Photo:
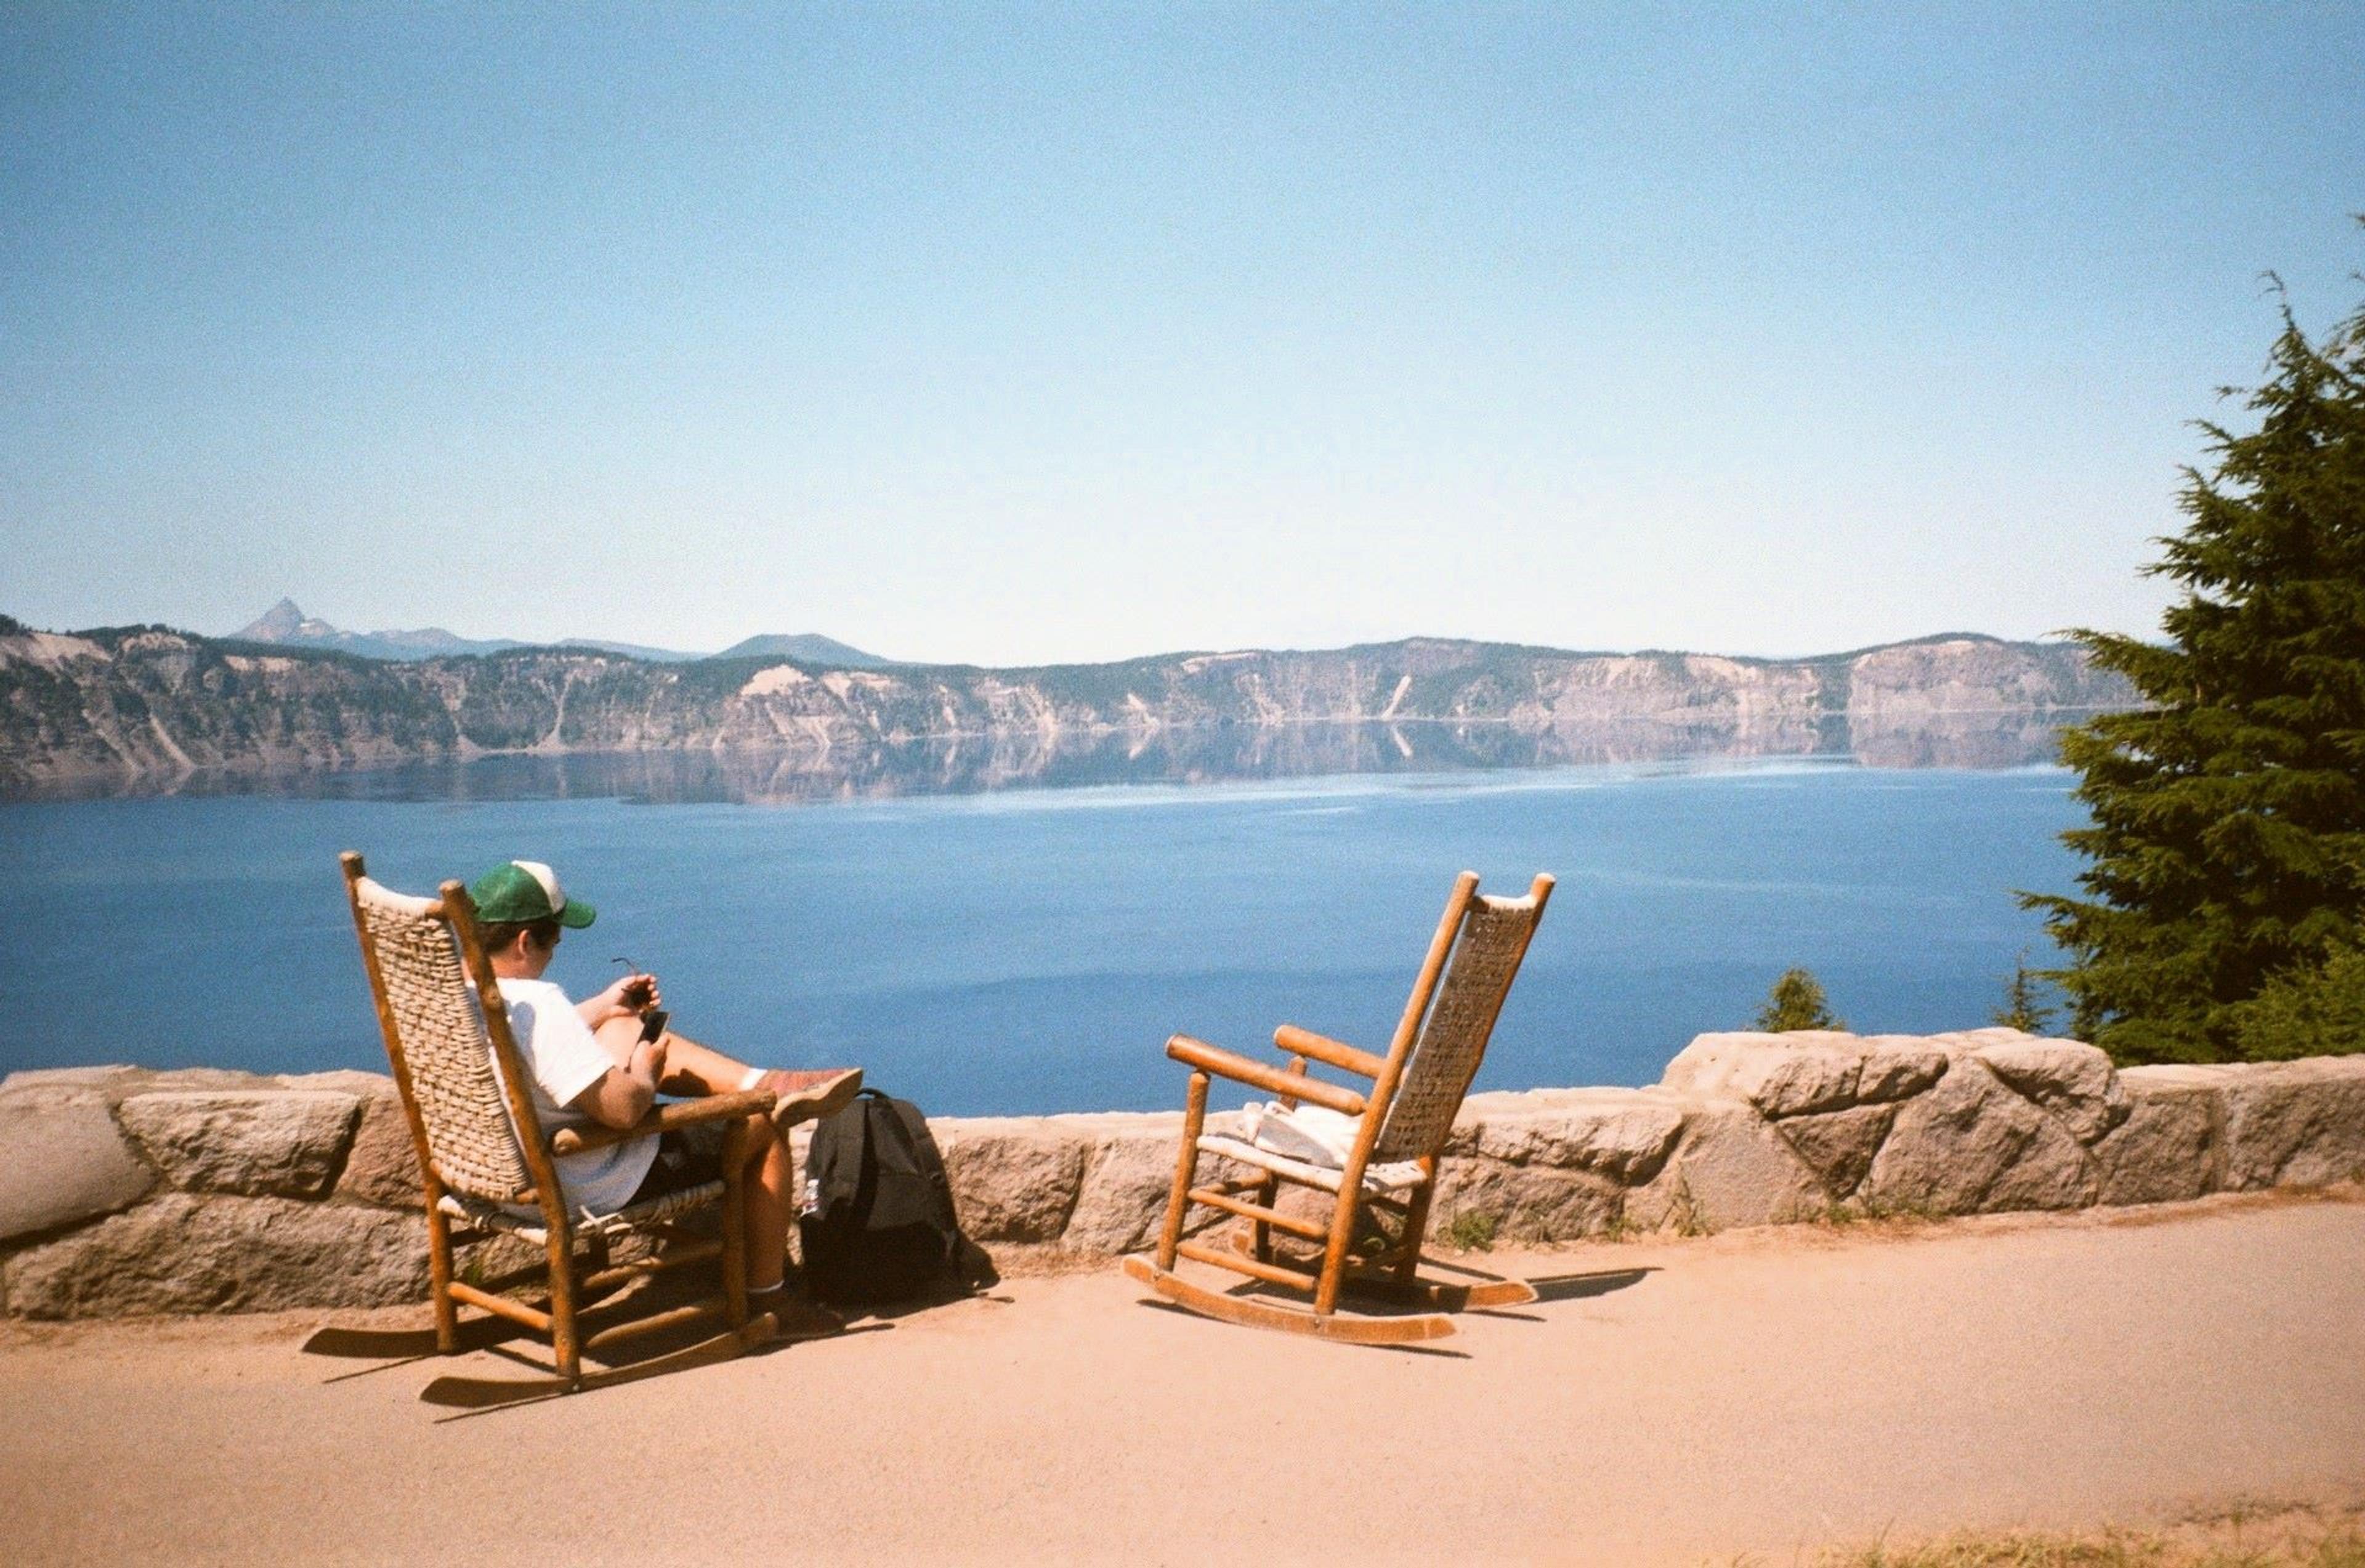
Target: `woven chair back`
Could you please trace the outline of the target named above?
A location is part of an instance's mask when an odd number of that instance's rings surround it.
[[[1465,912],[1446,969],[1436,987],[1389,1103],[1371,1158],[1381,1162],[1432,1158],[1441,1153],[1453,1121],[1481,1062],[1497,1016],[1541,914],[1542,902],[1533,893],[1518,899],[1474,896]]]
[[[384,991],[389,1055],[420,1119],[435,1171],[445,1186],[472,1196],[506,1204],[533,1185],[513,1132],[481,1009],[467,981],[456,931],[432,901],[396,894],[365,876],[353,884],[364,937],[371,946]]]

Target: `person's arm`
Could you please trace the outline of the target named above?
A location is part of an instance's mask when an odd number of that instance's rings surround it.
[[[656,976],[649,974],[622,976],[599,993],[576,1004],[576,1012],[594,1033],[617,1017],[642,1014],[663,1004]]]
[[[626,1067],[610,1069],[597,1081],[569,1103],[605,1126],[621,1129],[633,1126],[650,1113],[666,1070],[667,1048],[663,1039],[635,1043]]]

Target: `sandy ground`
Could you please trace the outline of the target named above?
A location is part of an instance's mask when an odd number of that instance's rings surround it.
[[[2355,1501],[2365,1495],[2365,1200],[2330,1200],[2223,1199],[2128,1215],[1969,1221],[1903,1230],[1796,1228],[1483,1260],[1551,1283],[1536,1306],[1476,1316],[1430,1354],[1348,1348],[1225,1327],[1151,1305],[1115,1271],[1009,1280],[993,1294],[836,1338],[565,1398],[458,1412],[417,1398],[437,1374],[517,1375],[497,1352],[389,1364],[302,1354],[317,1316],[0,1329],[0,1556],[11,1561],[467,1561],[871,1562],[915,1561],[1592,1562],[1803,1562],[1820,1546],[1975,1528],[2149,1524],[2236,1500]],[[424,1321],[418,1309],[344,1317],[388,1332]]]

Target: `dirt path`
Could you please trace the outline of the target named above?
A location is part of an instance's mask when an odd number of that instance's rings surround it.
[[[1571,1276],[1522,1315],[1471,1317],[1442,1356],[1354,1350],[1230,1328],[1143,1305],[1115,1271],[1009,1281],[998,1296],[903,1318],[887,1328],[619,1388],[452,1418],[415,1396],[437,1372],[511,1373],[494,1354],[380,1368],[298,1354],[311,1317],[0,1329],[0,1556],[11,1561],[516,1561],[770,1562],[918,1561],[1598,1562],[1794,1561],[1802,1546],[1976,1527],[2142,1523],[2242,1497],[2353,1501],[2365,1492],[2365,1201],[2221,1200],[2131,1217],[1967,1221],[1899,1234],[1791,1228],[1667,1244],[1606,1246],[1529,1260],[1531,1277]],[[402,1327],[424,1310],[358,1319]]]

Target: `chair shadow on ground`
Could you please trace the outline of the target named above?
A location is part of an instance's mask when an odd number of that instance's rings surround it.
[[[1633,1286],[1659,1270],[1655,1265],[1642,1266],[1531,1278],[1529,1282],[1536,1291],[1539,1303],[1545,1304],[1597,1297]]]
[[[1658,1271],[1655,1265],[1530,1278],[1527,1282],[1536,1294],[1535,1305],[1543,1305],[1602,1296],[1639,1284],[1648,1274]],[[1548,1321],[1541,1314],[1509,1308],[1480,1309],[1488,1316],[1528,1322]]]
[[[1536,1305],[1594,1298],[1632,1287],[1658,1270],[1654,1265],[1529,1278],[1525,1282],[1534,1290]],[[1382,1318],[1422,1315],[1435,1308],[1413,1303],[1393,1301],[1352,1290],[1352,1311],[1358,1316]],[[1453,1260],[1428,1256],[1422,1260],[1423,1273],[1458,1275],[1474,1283],[1498,1282],[1504,1277]],[[1230,1287],[1223,1294],[1241,1299],[1271,1299],[1298,1305],[1303,1296],[1251,1279]],[[1468,1360],[1471,1352],[1431,1343],[1402,1343],[1356,1346],[1400,1354]],[[1463,1309],[1467,1316],[1533,1323],[1548,1321],[1536,1313],[1508,1306],[1474,1306]],[[1142,1305],[1187,1317],[1201,1316],[1177,1303],[1153,1299]]]
[[[420,1392],[420,1402],[454,1411],[443,1421],[487,1414],[568,1395],[553,1373],[545,1349],[531,1331],[504,1318],[472,1316],[459,1325],[460,1355],[490,1356],[518,1368],[519,1377],[450,1373],[435,1378]],[[712,1357],[683,1362],[671,1359],[717,1337],[714,1324],[689,1324],[636,1337],[612,1353],[586,1352],[578,1394],[736,1360],[769,1357],[807,1342],[812,1336],[776,1338],[735,1354],[726,1339]],[[324,1377],[324,1385],[440,1359],[432,1323],[416,1327],[386,1329],[327,1327],[316,1331],[300,1348],[305,1354],[374,1363]],[[655,1276],[603,1295],[586,1307],[587,1316],[630,1302],[636,1315],[659,1312],[699,1293],[679,1277]],[[940,1303],[934,1298],[848,1316],[846,1328],[831,1338],[888,1331],[896,1318]]]
[[[316,1330],[300,1348],[304,1354],[337,1360],[366,1361],[372,1363],[323,1377],[323,1384],[342,1383],[439,1358],[432,1323],[411,1328],[359,1328],[331,1325]],[[492,1350],[510,1338],[526,1337],[526,1329],[505,1320],[488,1316],[462,1323],[459,1334],[461,1353]]]
[[[717,1335],[714,1323],[689,1324],[637,1336],[613,1352],[587,1351],[579,1393],[737,1359],[768,1357],[812,1339],[887,1331],[902,1317],[970,1300],[1010,1305],[1012,1297],[992,1293],[1002,1279],[989,1253],[967,1242],[958,1261],[958,1280],[911,1298],[837,1309],[846,1327],[837,1335],[789,1334],[740,1350]],[[432,1380],[418,1395],[422,1402],[473,1415],[564,1396],[538,1336],[519,1324],[492,1315],[471,1314],[459,1324],[457,1356],[489,1355],[520,1368],[519,1378],[447,1374]],[[368,1364],[323,1377],[324,1386],[441,1359],[432,1321],[414,1327],[388,1328],[329,1326],[316,1330],[300,1348],[304,1354]],[[611,1309],[630,1305],[633,1316],[653,1316],[697,1299],[699,1291],[680,1274],[644,1275],[593,1294],[580,1307],[588,1318],[600,1318]],[[713,1357],[670,1361],[703,1342],[716,1345]]]
[[[461,1322],[458,1355],[489,1355],[520,1369],[517,1378],[448,1374],[433,1379],[419,1394],[421,1402],[454,1412],[443,1420],[461,1419],[566,1396],[546,1364],[515,1343],[539,1344],[530,1331],[505,1319],[483,1315]],[[304,1341],[301,1352],[332,1361],[368,1362],[322,1378],[326,1385],[440,1360],[432,1324],[403,1328],[323,1327]],[[665,1362],[711,1334],[711,1327],[688,1325],[638,1338],[624,1357],[588,1356],[580,1393],[693,1369]],[[845,1336],[889,1331],[900,1319],[968,1301],[1011,1305],[1013,1297],[993,1293],[999,1278],[979,1288],[950,1287],[910,1299],[846,1309]],[[1527,1280],[1541,1305],[1595,1298],[1630,1288],[1658,1269],[1644,1266],[1546,1276]],[[593,1308],[632,1302],[644,1311],[663,1310],[670,1295],[696,1294],[678,1279],[657,1276],[602,1296]],[[1418,1314],[1426,1308],[1355,1293],[1354,1311],[1377,1318]],[[1436,1344],[1410,1343],[1365,1347],[1410,1355],[1467,1360],[1470,1352]],[[1429,1258],[1423,1269],[1485,1282],[1501,1277],[1457,1261]],[[1470,1315],[1527,1322],[1546,1321],[1536,1314],[1506,1307],[1476,1308]],[[779,1338],[744,1352],[748,1359],[770,1357],[806,1342],[804,1338]],[[1226,1294],[1289,1296],[1254,1281],[1243,1281]],[[1170,1302],[1149,1301],[1146,1305],[1189,1318],[1199,1316]],[[735,1358],[719,1354],[711,1364]]]

